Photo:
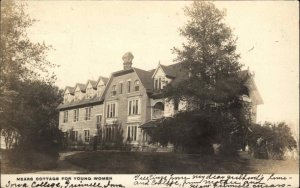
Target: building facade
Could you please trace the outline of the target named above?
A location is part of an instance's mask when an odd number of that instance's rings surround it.
[[[176,102],[159,97],[160,92],[167,84],[175,84],[181,80],[187,78],[188,72],[183,69],[180,64],[176,64],[165,66],[160,64],[154,69],[148,71],[132,67],[133,55],[129,52],[123,55],[123,70],[113,72],[109,78],[101,77],[96,81],[88,80],[86,84],[81,84],[77,83],[74,87],[66,87],[64,93],[64,102],[58,106],[59,112],[59,127],[70,139],[74,145],[78,144],[91,145],[92,140],[96,139],[100,142],[113,145],[120,141],[134,146],[147,145],[150,139],[146,130],[153,127],[156,121],[164,117],[171,117],[179,111],[187,110],[188,104],[183,101]],[[249,82],[250,92],[249,96],[242,96],[247,100],[252,103],[252,111],[253,121],[256,121],[256,111],[257,105],[262,104],[262,100],[252,78]]]

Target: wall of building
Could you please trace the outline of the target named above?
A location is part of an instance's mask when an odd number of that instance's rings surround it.
[[[117,103],[116,109],[117,107],[117,118],[107,118],[105,113],[105,123],[108,125],[115,123],[113,120],[117,120],[119,124],[122,124],[124,142],[127,138],[127,126],[135,126],[139,127],[140,125],[144,123],[148,120],[150,120],[150,107],[149,105],[150,101],[143,86],[139,80],[139,91],[134,91],[135,87],[134,82],[139,79],[135,72],[133,72],[126,74],[111,78],[111,82],[104,96],[105,100],[105,112],[107,112],[107,104],[113,102]],[[129,116],[128,111],[128,101],[132,99],[139,99],[139,115]],[[137,128],[137,135],[138,141],[141,137],[141,132],[140,128]],[[116,95],[112,95],[112,89],[113,85],[116,85]],[[130,79],[131,83],[131,90],[132,91],[128,92],[128,86],[127,84]],[[123,83],[122,93],[120,93],[120,83]]]
[[[87,107],[77,108],[76,108],[68,110],[68,122],[64,123],[63,121],[64,117],[64,111],[66,111],[66,110],[60,111],[59,116],[59,128],[64,132],[66,132],[70,130],[78,131],[78,139],[84,140],[84,130],[89,130],[90,132],[90,138],[96,134],[97,133],[96,116],[98,115],[102,115],[102,125],[103,123],[103,104],[100,105],[95,105],[90,107],[92,107],[91,112],[91,116],[90,120],[85,120],[86,111],[85,108]],[[78,121],[74,122],[74,111],[75,109],[79,109],[79,114]]]

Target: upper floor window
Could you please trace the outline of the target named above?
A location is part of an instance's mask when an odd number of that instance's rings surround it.
[[[85,120],[90,120],[91,118],[91,109],[93,108],[89,107],[87,108],[85,108]]]
[[[158,88],[158,79],[155,79],[154,82],[154,89],[157,90]]]
[[[131,81],[128,81],[127,84],[127,92],[130,93],[131,89]]]
[[[87,99],[92,98],[93,92],[93,88],[87,88],[86,93],[86,97]]]
[[[97,96],[100,97],[104,89],[104,85],[98,85],[97,90]]]
[[[67,103],[68,101],[69,94],[64,94],[64,103]]]
[[[157,90],[163,89],[165,85],[166,86],[168,83],[168,81],[161,77],[157,78],[155,78],[154,81],[154,89]]]
[[[121,83],[123,82],[119,83],[120,94],[124,93],[123,92],[123,83]]]
[[[116,95],[116,85],[113,85],[112,88],[112,94],[113,96]]]
[[[153,107],[152,115],[152,119],[158,119],[163,117],[164,113],[164,104],[161,102],[157,102]]]
[[[132,99],[134,100],[129,100],[128,103],[128,115],[136,115],[140,114],[139,111],[139,99]]]
[[[135,86],[135,91],[139,91],[139,84],[140,84],[139,80],[136,80],[134,84]]]
[[[101,128],[102,116],[103,115],[97,115],[96,118],[96,126],[98,129]]]
[[[76,90],[78,91],[75,91],[75,101],[78,101],[80,98],[81,91],[80,90]]]
[[[116,117],[116,103],[108,103],[107,106],[106,112],[106,116],[107,118],[111,118]]]
[[[175,99],[174,102],[174,110],[177,111],[179,106],[179,100]]]
[[[68,121],[68,111],[64,111],[63,118],[63,123],[67,123]]]
[[[75,122],[79,120],[79,109],[75,109],[74,112],[74,116],[73,121]]]

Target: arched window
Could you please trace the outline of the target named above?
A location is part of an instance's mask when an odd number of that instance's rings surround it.
[[[137,80],[134,82],[135,86],[135,91],[139,91],[139,84],[140,84],[139,80]]]
[[[153,109],[152,118],[155,119],[162,118],[164,113],[164,104],[161,102],[157,102],[153,107]]]

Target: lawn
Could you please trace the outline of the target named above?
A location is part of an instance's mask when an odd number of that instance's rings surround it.
[[[208,173],[245,173],[251,170],[247,168],[249,160],[236,157],[223,158],[218,156],[206,156],[171,153],[158,153],[136,152],[108,152],[98,151],[92,152],[84,152],[66,157],[67,161],[73,164],[88,170],[89,173],[112,174],[134,174],[139,173],[143,174],[156,173],[162,174],[167,173],[185,174]]]

